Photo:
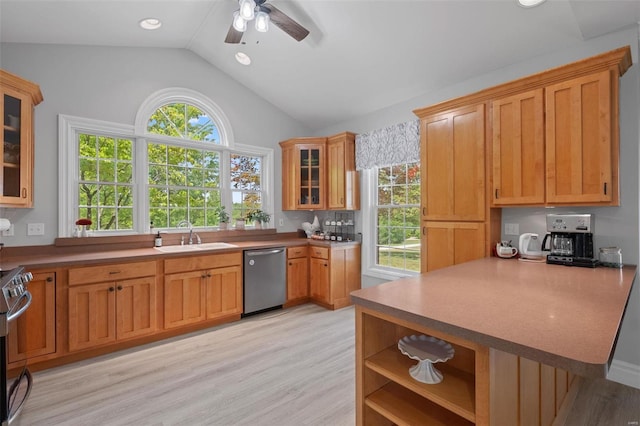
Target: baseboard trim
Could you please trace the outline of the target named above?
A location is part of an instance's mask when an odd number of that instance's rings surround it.
[[[637,365],[613,359],[606,379],[613,381],[629,386],[640,389],[640,365]]]

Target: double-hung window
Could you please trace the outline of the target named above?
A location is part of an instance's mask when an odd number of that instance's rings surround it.
[[[260,209],[269,212],[271,208],[273,150],[249,145],[234,144],[230,126],[223,113],[213,102],[188,89],[170,89],[153,94],[139,110],[135,126],[130,126],[69,116],[59,116],[60,170],[69,172],[60,174],[60,188],[64,188],[60,201],[59,236],[72,236],[76,219],[87,218],[92,222],[90,229],[93,235],[139,233],[147,232],[151,223],[157,229],[171,230],[186,222],[197,228],[214,228],[219,225],[217,208],[221,206],[234,218],[244,217],[250,211]]]
[[[406,163],[387,167],[376,167],[375,172],[375,233],[376,237],[375,252],[375,263],[376,267],[398,269],[402,271],[420,272],[420,163]]]

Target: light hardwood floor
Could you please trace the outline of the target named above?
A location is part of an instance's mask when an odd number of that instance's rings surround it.
[[[312,425],[351,426],[355,424],[354,312],[353,307],[332,311],[308,304],[281,311],[274,311],[208,330],[73,364],[35,373],[33,391],[21,415],[12,425],[264,425]],[[610,382],[604,386],[596,381],[579,394],[566,426],[628,426],[633,420],[640,420],[640,391]]]

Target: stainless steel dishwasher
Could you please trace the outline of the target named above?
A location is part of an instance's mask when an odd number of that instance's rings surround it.
[[[244,251],[243,284],[244,307],[242,315],[246,315],[274,308],[279,308],[286,302],[286,263],[285,248],[280,247],[266,249],[248,250]]]

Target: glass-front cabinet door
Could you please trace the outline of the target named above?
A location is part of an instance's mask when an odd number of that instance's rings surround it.
[[[298,147],[298,158],[299,176],[297,208],[302,209],[323,209],[325,204],[324,185],[324,145],[306,145]]]
[[[1,160],[2,170],[0,177],[0,206],[17,207],[32,207],[33,203],[33,107],[43,99],[39,87],[33,83],[23,80],[18,77],[0,70],[0,115],[3,119],[3,139]]]

